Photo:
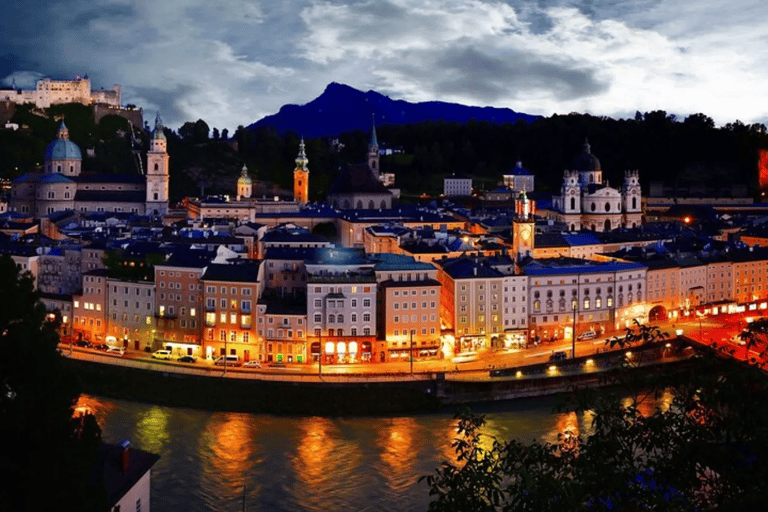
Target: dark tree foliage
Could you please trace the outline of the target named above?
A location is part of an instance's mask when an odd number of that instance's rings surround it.
[[[106,506],[106,498],[99,482],[90,478],[100,439],[100,430],[92,415],[73,417],[73,409],[80,392],[76,376],[69,371],[57,349],[56,325],[48,322],[45,308],[38,300],[30,273],[21,274],[9,256],[1,256],[0,261],[0,348],[0,482],[0,510],[48,511],[53,510],[103,510]]]
[[[433,498],[429,511],[471,511],[714,510],[754,510],[763,508],[763,489],[768,473],[768,379],[760,369],[729,360],[723,361],[710,355],[698,359],[693,370],[652,380],[624,367],[610,376],[599,390],[577,389],[559,410],[587,415],[592,420],[586,433],[562,432],[555,443],[531,442],[486,438],[481,430],[486,420],[467,411],[457,414],[459,437],[452,443],[457,455],[457,463],[446,462],[431,475],[423,477]],[[658,341],[658,331],[641,326],[631,331],[635,339],[624,344]],[[670,397],[665,407],[662,396]]]

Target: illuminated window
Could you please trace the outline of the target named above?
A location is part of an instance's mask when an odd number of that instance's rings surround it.
[[[590,308],[590,300],[591,299],[585,298],[583,302],[583,309],[585,309],[585,310]]]

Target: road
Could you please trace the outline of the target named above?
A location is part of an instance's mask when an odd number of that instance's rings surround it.
[[[523,349],[478,353],[476,359],[466,362],[455,362],[445,359],[441,360],[415,361],[412,366],[414,373],[454,372],[485,372],[489,370],[546,363],[554,352],[563,351],[571,358],[572,345],[570,341],[561,340],[553,342],[545,342],[536,347]],[[755,317],[760,313],[754,312],[750,315],[734,314],[724,314],[713,317],[691,318],[681,321],[668,321],[653,323],[672,339],[679,333],[704,345],[717,344],[718,348],[725,345],[734,350],[733,356],[741,360],[757,357],[757,352],[748,352],[745,347],[730,342],[744,327],[749,316]],[[408,361],[398,362],[334,365],[322,365],[322,374],[389,374],[402,375],[411,373],[411,365]],[[317,363],[311,364],[286,364],[281,367],[272,367],[265,365],[261,368],[239,368],[240,371],[249,371],[265,373],[302,374],[317,374],[319,370]],[[576,357],[587,356],[609,350],[605,343],[614,336],[608,336],[593,340],[576,341]],[[162,363],[202,368],[213,368],[213,362],[199,359],[196,363],[179,363],[174,359]],[[132,359],[158,361],[145,352],[129,351],[122,357]],[[102,354],[105,358],[120,357],[97,350],[74,347],[78,351]],[[69,353],[70,346],[65,339],[59,346],[65,355]],[[224,370],[220,365],[214,368]],[[623,332],[615,334],[622,336]]]

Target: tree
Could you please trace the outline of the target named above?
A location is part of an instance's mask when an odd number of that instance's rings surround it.
[[[750,510],[762,506],[762,491],[768,472],[768,380],[763,372],[754,367],[745,367],[736,362],[704,357],[695,360],[694,368],[670,377],[638,378],[639,372],[623,373],[603,382],[614,387],[578,390],[558,409],[592,416],[591,426],[586,433],[562,432],[555,443],[507,441],[485,436],[482,432],[485,419],[465,411],[457,415],[459,434],[453,445],[457,455],[457,463],[446,462],[431,475],[424,477],[433,499],[429,511],[596,510]],[[668,406],[657,405],[654,411],[648,411],[649,402],[658,403],[662,394],[673,396]],[[632,331],[635,337],[651,330]]]
[[[33,278],[29,273],[21,274],[10,257],[3,255],[0,259],[0,345],[0,478],[4,484],[0,488],[0,510],[55,510],[65,508],[84,510],[105,509],[106,499],[102,486],[92,487],[89,477],[96,460],[101,431],[92,415],[84,415],[73,418],[73,408],[79,395],[79,387],[76,377],[65,364],[65,360],[57,351],[58,337],[55,323],[47,321],[47,313],[34,289]]]
[[[224,128],[221,133],[221,139],[226,140],[228,139],[228,135],[229,133],[227,128]]]
[[[221,137],[220,136],[218,128],[214,127],[212,131],[212,138],[213,140],[217,140]]]

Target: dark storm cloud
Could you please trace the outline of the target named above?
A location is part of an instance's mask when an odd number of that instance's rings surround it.
[[[472,47],[458,51],[450,51],[436,60],[435,65],[443,78],[434,84],[435,92],[452,94],[461,93],[471,93],[479,99],[492,102],[511,95],[519,97],[529,90],[548,91],[559,100],[569,100],[597,95],[607,90],[608,84],[596,78],[596,71],[591,69],[582,69],[574,63],[560,63],[536,61],[530,54],[510,53],[500,57],[486,55]]]

